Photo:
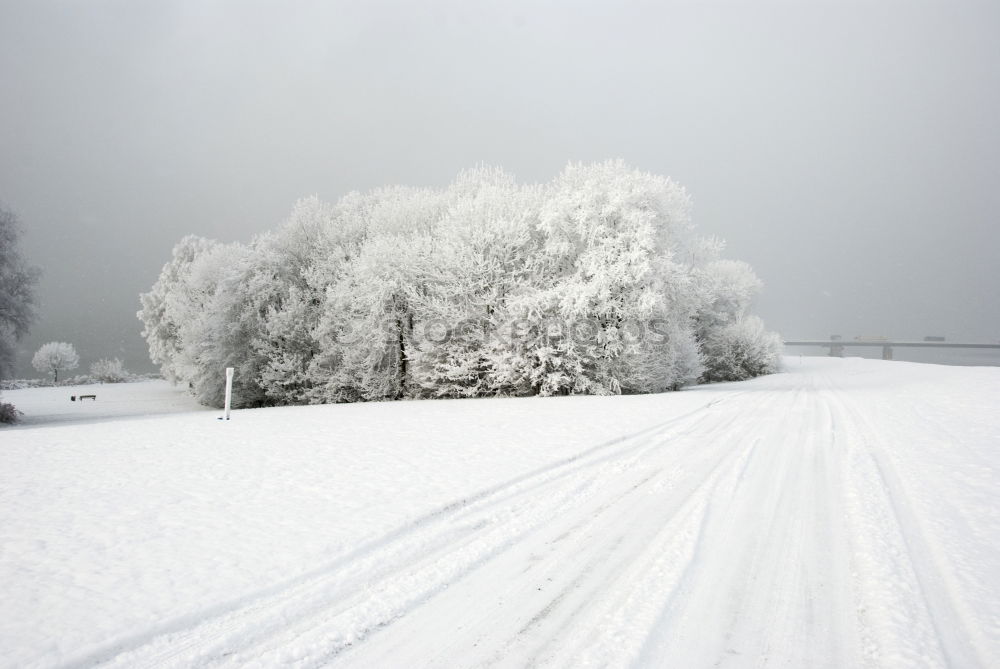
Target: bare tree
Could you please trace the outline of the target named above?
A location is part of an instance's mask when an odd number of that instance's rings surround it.
[[[35,298],[34,289],[40,272],[37,268],[29,266],[21,255],[18,246],[21,231],[19,223],[14,213],[0,205],[0,378],[12,370],[16,343],[26,334],[35,317],[34,302]]]

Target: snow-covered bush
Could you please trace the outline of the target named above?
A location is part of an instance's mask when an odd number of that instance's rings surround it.
[[[351,193],[332,206],[310,197],[298,202],[284,225],[245,244],[220,244],[195,237],[183,238],[150,292],[142,295],[141,318],[152,358],[170,380],[186,383],[201,403],[221,405],[225,367],[235,367],[234,406],[442,397],[656,392],[680,388],[731,363],[724,341],[739,339],[730,326],[743,324],[760,283],[747,264],[721,258],[722,242],[697,236],[690,219],[691,201],[685,190],[668,178],[637,171],[618,161],[589,165],[570,165],[549,184],[524,186],[500,169],[482,167],[463,172],[446,189],[382,188],[365,194]],[[772,368],[751,355],[740,373],[753,374]]]
[[[703,377],[705,381],[740,381],[761,375],[775,372],[779,369],[783,344],[779,336],[766,330],[761,319],[755,316],[748,316],[727,324],[710,333],[703,344],[706,368]]]
[[[125,368],[123,362],[117,358],[112,359],[102,359],[91,364],[90,369],[90,375],[94,381],[102,383],[120,383],[130,380],[130,374]]]
[[[79,358],[73,346],[65,342],[50,342],[41,346],[33,356],[32,364],[34,368],[40,372],[53,374],[53,382],[58,383],[58,374],[60,370],[71,370],[79,367]]]
[[[48,384],[48,382],[44,380],[35,378],[37,379],[8,379],[0,380],[0,391],[42,387]]]
[[[9,424],[16,423],[23,414],[15,408],[12,404],[8,403],[0,402],[0,424]]]

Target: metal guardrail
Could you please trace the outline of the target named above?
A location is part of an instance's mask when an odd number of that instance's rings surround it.
[[[881,346],[904,347],[949,348],[968,348],[991,349],[1000,349],[1000,344],[980,343],[934,342],[890,341],[859,341],[847,340],[843,341],[821,340],[804,340],[800,341],[784,341],[785,346],[806,346],[829,347],[833,346],[848,347],[877,347]]]
[[[785,346],[805,346],[830,348],[830,356],[843,357],[843,348],[848,347],[883,347],[883,359],[892,361],[892,349],[896,347],[987,349],[1000,349],[1000,343],[976,343],[925,341],[841,340],[792,340],[783,342]]]

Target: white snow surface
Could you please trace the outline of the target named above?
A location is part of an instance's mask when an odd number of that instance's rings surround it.
[[[789,357],[785,372],[743,383],[705,386],[663,395],[398,402],[235,411],[227,423],[162,382],[96,387],[96,402],[68,402],[81,389],[49,388],[4,392],[3,398],[27,412],[25,425],[0,431],[0,667],[185,667],[246,666],[461,667],[506,666],[835,667],[1000,667],[1000,369],[948,367],[873,360]]]
[[[98,422],[116,419],[156,416],[166,414],[209,410],[198,405],[192,397],[165,381],[159,380],[150,380],[141,382],[29,388],[2,392],[3,401],[11,403],[24,414],[16,426],[6,430],[66,423]],[[93,394],[97,399],[70,399]]]

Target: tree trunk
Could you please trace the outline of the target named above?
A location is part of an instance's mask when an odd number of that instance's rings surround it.
[[[397,355],[398,355],[397,363],[398,375],[398,394],[397,399],[402,398],[405,394],[406,386],[407,364],[405,346],[405,341],[403,323],[401,319],[397,319],[398,343]]]
[[[398,394],[397,399],[405,397],[408,387],[408,365],[406,345],[406,339],[412,335],[413,327],[413,313],[407,313],[405,317],[397,317],[396,321],[398,336],[397,362],[398,378]]]

